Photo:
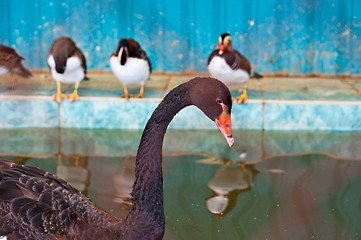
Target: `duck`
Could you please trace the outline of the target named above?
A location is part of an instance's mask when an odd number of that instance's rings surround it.
[[[210,55],[208,59],[207,66],[209,72],[211,76],[220,80],[228,86],[234,85],[243,84],[243,93],[235,99],[238,104],[246,104],[248,100],[248,81],[251,76],[255,78],[259,78],[263,77],[259,73],[251,71],[251,66],[249,62],[242,54],[237,51],[233,49],[230,34],[226,33],[222,33],[219,37],[218,43],[214,51]]]
[[[124,89],[124,94],[120,97],[128,99],[132,97],[137,98],[144,98],[144,85],[147,79],[148,80],[152,70],[151,64],[144,50],[143,50],[138,42],[130,38],[124,38],[119,40],[117,48],[115,52],[111,55],[110,60],[110,66],[112,71],[122,84]],[[128,85],[140,85],[140,90],[139,94],[132,96],[129,93],[128,89]]]
[[[145,126],[137,152],[135,166],[135,177],[131,193],[132,205],[126,216],[122,218],[112,216],[89,200],[85,195],[78,191],[65,181],[52,174],[33,166],[17,164],[6,160],[0,160],[0,236],[5,237],[9,240],[16,239],[162,239],[165,231],[165,221],[163,199],[162,146],[167,127],[177,113],[184,108],[191,105],[198,107],[210,120],[214,121],[230,147],[234,144],[231,128],[231,118],[232,98],[229,90],[221,81],[211,78],[197,77],[182,84],[170,91],[156,108]]]
[[[0,44],[0,75],[11,73],[12,81],[12,85],[11,89],[15,89],[16,85],[16,80],[13,75],[14,73],[22,77],[27,78],[31,77],[32,73],[26,68],[22,65],[22,60],[25,60],[22,56],[18,55],[14,49]]]
[[[60,37],[53,42],[48,54],[47,60],[47,64],[51,71],[52,76],[56,82],[57,86],[57,93],[52,96],[53,101],[60,103],[64,100],[67,96],[61,92],[61,83],[70,84],[75,84],[74,90],[72,94],[68,96],[68,102],[74,102],[79,100],[79,96],[78,93],[80,82],[86,78],[87,69],[85,56],[72,39],[68,37]]]

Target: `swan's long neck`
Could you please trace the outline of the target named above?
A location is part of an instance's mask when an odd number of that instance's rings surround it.
[[[136,221],[149,221],[157,225],[156,227],[164,230],[165,223],[164,222],[163,197],[162,157],[162,148],[164,136],[168,125],[176,114],[183,108],[191,104],[188,96],[187,85],[186,83],[177,88],[177,91],[171,91],[158,106],[149,120],[143,133],[136,157],[135,179],[132,192],[133,204],[131,209],[126,218],[128,223],[133,223]]]

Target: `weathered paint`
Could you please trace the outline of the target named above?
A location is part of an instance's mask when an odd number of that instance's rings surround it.
[[[112,0],[30,0],[0,0],[0,6],[0,43],[13,47],[27,59],[26,64],[33,68],[46,68],[46,54],[53,40],[64,35],[72,37],[86,55],[89,69],[109,70],[108,58],[115,49],[119,38],[128,37],[137,39],[148,54],[155,71],[179,72],[190,71],[205,72],[207,59],[217,42],[219,33],[228,32],[232,35],[234,48],[242,52],[259,72],[273,74],[346,74],[361,75],[361,10],[361,0],[332,0],[328,1],[292,0],[216,0],[180,0],[166,1],[128,0],[124,1]]]

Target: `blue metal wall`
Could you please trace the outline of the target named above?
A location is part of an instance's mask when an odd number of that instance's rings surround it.
[[[87,56],[89,69],[109,70],[108,58],[115,49],[119,38],[132,37],[139,41],[150,57],[154,70],[176,72],[192,70],[205,73],[208,55],[214,49],[220,33],[227,32],[232,34],[234,47],[242,52],[260,73],[283,74],[361,74],[361,0],[242,0],[171,0],[129,0],[125,1],[107,0],[0,0],[0,43],[12,46],[27,59],[26,64],[33,68],[46,68],[46,60],[47,52],[53,40],[64,35],[72,37]]]

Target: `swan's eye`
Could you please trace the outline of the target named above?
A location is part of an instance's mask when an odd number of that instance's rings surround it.
[[[223,103],[221,99],[217,98],[216,101],[218,104],[222,104]]]

